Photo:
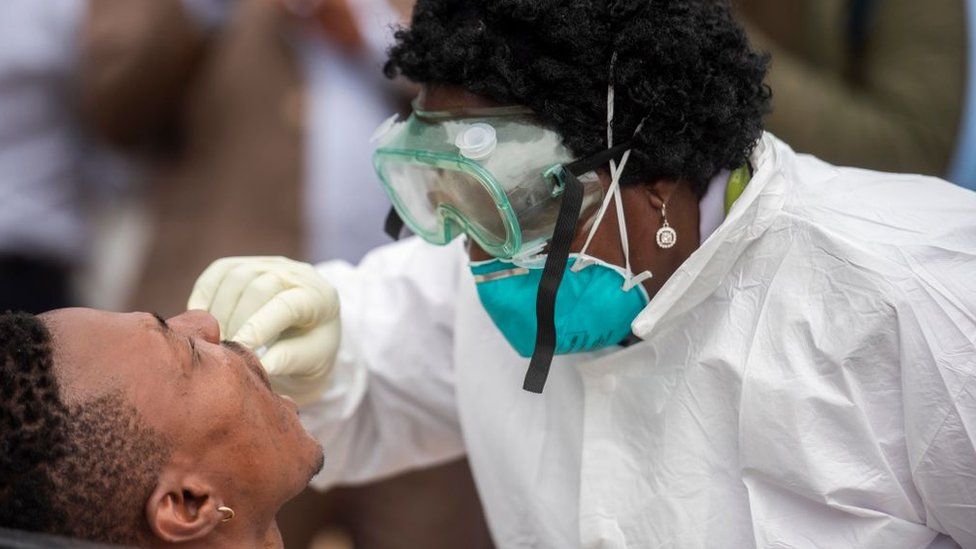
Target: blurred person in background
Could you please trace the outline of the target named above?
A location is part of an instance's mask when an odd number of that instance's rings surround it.
[[[227,25],[208,35],[172,7],[117,6],[90,35],[94,55],[89,89],[111,88],[93,110],[107,134],[126,145],[162,135],[176,141],[175,152],[154,166],[152,199],[154,236],[133,303],[134,307],[173,313],[174,296],[186,294],[196,273],[215,255],[255,253],[317,258],[338,257],[357,259],[383,239],[379,225],[385,214],[386,202],[368,163],[370,128],[402,102],[395,88],[376,74],[393,25],[405,17],[406,4],[387,5],[386,0],[361,1],[343,11],[339,1],[301,4],[282,0],[246,0],[221,3]],[[154,76],[138,70],[152,57],[164,65]],[[342,197],[359,199],[355,208],[341,207]],[[102,0],[107,8],[118,0]],[[181,5],[173,0],[163,0],[162,4]]]
[[[85,214],[85,200],[96,192],[98,184],[86,177],[85,168],[92,142],[80,119],[78,89],[78,39],[87,4],[82,0],[4,0],[0,5],[0,310],[20,310],[37,313],[75,303],[71,277],[87,257],[89,221]]]
[[[193,280],[192,270],[212,254],[229,250],[302,254],[303,228],[300,190],[301,84],[281,28],[284,13],[270,0],[92,0],[98,15],[86,34],[87,63],[85,84],[88,112],[119,148],[153,152],[146,178],[152,183],[148,202],[152,235],[130,308],[173,314],[173,299]]]
[[[304,177],[305,214],[308,225],[307,258],[312,261],[331,259],[358,261],[369,250],[387,241],[381,227],[388,208],[388,203],[372,169],[370,159],[372,130],[393,112],[406,110],[416,89],[383,78],[381,70],[387,48],[392,44],[392,27],[408,19],[412,2],[383,0],[328,0],[319,3],[314,9],[295,7],[296,11],[304,14],[309,24],[295,25],[294,42],[307,88]]]
[[[963,155],[976,155],[976,142],[963,143],[966,108],[976,108],[965,100],[969,89],[969,36],[975,29],[967,28],[967,0],[735,0],[739,14],[757,48],[773,55],[769,84],[773,91],[773,111],[767,122],[769,129],[801,152],[811,153],[833,163],[888,171],[946,176]]]
[[[0,220],[0,309],[39,312],[76,303],[92,297],[77,291],[80,274],[97,267],[91,264],[102,216],[109,202],[119,201],[132,190],[134,144],[142,145],[150,133],[142,129],[168,124],[193,63],[183,62],[193,57],[201,33],[183,33],[155,48],[132,54],[135,63],[123,67],[104,55],[89,37],[115,18],[114,8],[120,3],[102,0],[11,0],[0,3]],[[191,21],[188,26],[208,27],[216,23],[222,0],[126,1],[130,22],[164,22],[179,16]],[[144,87],[125,93],[136,72]],[[124,161],[119,149],[109,151],[108,144],[126,144]],[[128,32],[141,29],[135,23]]]

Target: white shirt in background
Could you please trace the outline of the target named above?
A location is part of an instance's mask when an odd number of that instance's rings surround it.
[[[85,0],[1,0],[0,5],[0,254],[22,254],[67,262],[78,260],[85,249],[87,229],[83,219],[81,203],[83,191],[80,187],[81,145],[76,112],[76,70],[79,51],[78,33],[86,5]]]
[[[316,32],[306,31],[296,36],[296,46],[304,68],[307,85],[308,125],[306,138],[305,213],[309,230],[308,255],[312,260],[339,259],[356,262],[369,250],[389,241],[382,228],[390,203],[372,166],[373,147],[370,140],[375,128],[398,109],[392,83],[381,73],[386,50],[392,42],[392,27],[400,18],[385,0],[357,0],[349,2],[367,47],[358,55],[350,55]]]

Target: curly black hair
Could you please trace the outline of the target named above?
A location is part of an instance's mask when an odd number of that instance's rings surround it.
[[[410,27],[398,30],[384,72],[392,78],[400,74],[417,83],[455,85],[498,102],[529,106],[545,124],[556,130],[573,153],[583,157],[606,148],[607,93],[613,57],[617,54],[611,79],[615,90],[614,136],[617,144],[629,138],[643,121],[640,132],[633,138],[633,150],[623,184],[663,179],[689,182],[702,195],[708,180],[722,169],[735,169],[744,164],[762,133],[762,119],[769,109],[771,92],[764,83],[769,58],[752,50],[742,28],[734,21],[728,2],[720,0],[418,0]]]
[[[72,407],[64,403],[54,366],[54,348],[50,332],[38,317],[22,313],[0,314],[0,527],[68,536],[102,542],[125,544],[145,543],[149,529],[143,511],[165,457],[164,446],[157,435],[140,423],[135,409],[119,394],[111,394]]]

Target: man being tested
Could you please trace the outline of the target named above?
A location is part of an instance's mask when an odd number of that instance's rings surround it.
[[[315,485],[364,480],[468,455],[495,540],[500,547],[844,547],[877,548],[976,545],[976,195],[934,179],[838,168],[795,152],[761,128],[770,97],[763,82],[768,60],[752,51],[724,2],[712,0],[420,0],[410,29],[399,32],[387,68],[424,86],[411,118],[379,128],[374,163],[397,212],[388,225],[395,231],[398,217],[419,237],[376,250],[357,267],[337,262],[313,268],[280,258],[220,259],[199,279],[189,306],[212,311],[225,336],[267,352],[262,359],[276,388],[300,400],[307,425],[335,454]]]
[[[299,423],[295,405],[273,394],[266,376],[253,355],[237,343],[219,344],[219,329],[213,318],[199,311],[166,320],[147,314],[117,314],[81,309],[65,309],[37,317],[24,314],[0,314],[0,527],[126,545],[231,548],[281,547],[274,516],[280,507],[303,489],[322,462],[322,450]]]

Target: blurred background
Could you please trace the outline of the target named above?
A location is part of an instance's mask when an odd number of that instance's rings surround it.
[[[3,0],[0,4],[0,310],[42,311],[72,305],[176,314],[182,310],[195,277],[215,258],[231,255],[283,255],[312,262],[338,258],[354,261],[385,240],[381,227],[389,205],[371,168],[369,139],[374,129],[393,112],[406,112],[416,90],[406,82],[385,80],[380,69],[395,26],[408,22],[414,0]],[[757,48],[771,53],[774,106],[767,128],[796,148],[836,164],[935,175],[976,189],[976,0],[734,0],[736,10]],[[467,463],[461,461],[363,486],[338,488],[326,494],[306,493],[283,510],[280,521],[287,548],[492,547]]]

